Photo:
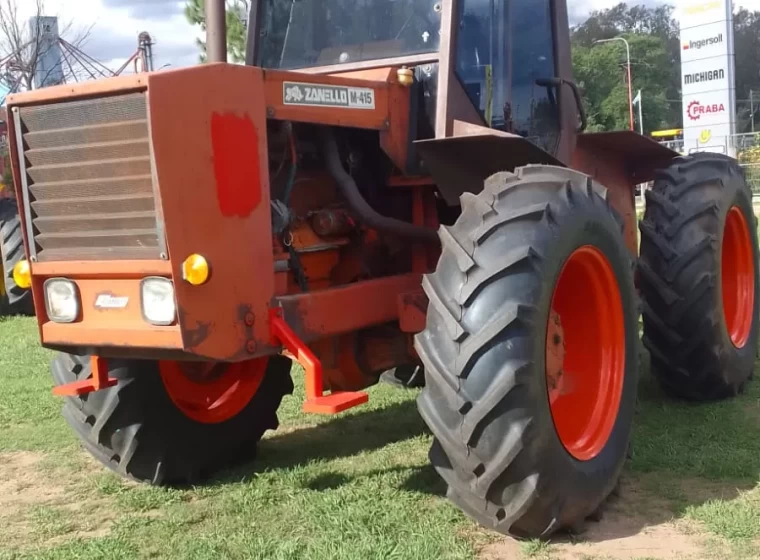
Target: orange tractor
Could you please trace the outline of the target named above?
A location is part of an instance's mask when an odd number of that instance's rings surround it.
[[[450,499],[484,526],[519,536],[543,536],[584,522],[615,488],[627,454],[639,380],[639,314],[653,372],[670,393],[695,400],[735,396],[751,377],[758,341],[758,246],[750,192],[737,162],[719,154],[681,156],[634,132],[584,133],[586,116],[572,76],[566,0],[373,0],[356,4],[338,0],[259,0],[251,9],[247,65],[226,64],[224,1],[207,1],[207,65],[38,90],[10,96],[12,157],[28,259],[14,267],[15,282],[33,293],[42,345],[60,352],[51,365],[57,393],[65,398],[64,416],[96,459],[126,477],[159,485],[197,481],[253,452],[264,431],[276,428],[279,402],[293,390],[291,359],[305,368],[305,411],[332,415],[368,401],[363,390],[384,374],[405,384],[425,370],[418,410],[434,436],[429,460],[448,485]],[[634,186],[654,179],[641,232],[639,259]]]

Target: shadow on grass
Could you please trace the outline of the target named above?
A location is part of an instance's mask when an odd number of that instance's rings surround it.
[[[757,484],[760,466],[760,379],[751,384],[747,394],[735,399],[710,404],[692,404],[665,396],[648,373],[648,355],[641,358],[643,369],[632,441],[632,456],[626,465],[619,493],[608,500],[601,509],[602,519],[588,521],[580,534],[558,534],[552,542],[578,541],[599,542],[633,536],[650,526],[662,524],[684,516],[689,509],[715,501],[730,502]],[[261,442],[256,465],[244,465],[218,478],[216,484],[224,484],[249,479],[257,473],[286,469],[311,463],[355,456],[428,433],[413,400],[408,400],[379,409],[353,413],[318,425],[276,435]],[[431,465],[420,466],[391,466],[357,474],[349,474],[330,468],[302,482],[303,487],[317,491],[330,491],[359,480],[385,477],[402,490],[444,497],[447,488]]]
[[[355,456],[365,452],[377,450],[389,445],[415,438],[427,433],[427,429],[417,411],[415,401],[409,400],[389,405],[381,409],[353,413],[315,426],[300,428],[264,439],[259,444],[257,457],[254,463],[246,463],[225,472],[215,479],[214,484],[222,484],[249,479],[258,473],[295,467],[318,461],[326,461]],[[315,486],[324,489],[335,488],[350,481],[344,475],[337,473],[325,475],[324,480],[314,482]],[[394,469],[387,469],[376,473],[390,472]],[[399,467],[398,470],[414,470]]]

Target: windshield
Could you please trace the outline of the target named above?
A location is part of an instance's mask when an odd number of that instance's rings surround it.
[[[441,2],[434,0],[261,0],[262,18],[257,64],[265,68],[299,68],[340,64],[434,52],[438,51],[440,40],[440,24]]]

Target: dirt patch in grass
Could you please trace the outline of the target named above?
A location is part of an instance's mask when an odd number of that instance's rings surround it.
[[[77,487],[82,478],[76,475],[63,479],[44,465],[46,457],[43,453],[27,452],[0,452],[0,541],[5,547],[24,548],[53,544],[76,538],[89,538],[102,536],[108,533],[114,517],[106,501],[84,498]]]
[[[583,532],[578,535],[559,534],[548,543],[539,545],[537,541],[520,542],[506,537],[481,549],[480,560],[523,559],[529,558],[559,560],[630,560],[636,558],[645,558],[649,560],[701,560],[706,557],[706,535],[698,523],[677,519],[673,514],[668,501],[644,489],[638,480],[626,479],[621,486],[620,496],[611,498],[605,505],[601,521],[587,521]]]
[[[29,452],[9,452],[0,454],[0,520],[17,517],[21,511],[29,507],[44,505],[55,501],[63,495],[64,491],[59,482],[52,480],[39,471],[37,466],[44,458],[44,454]]]

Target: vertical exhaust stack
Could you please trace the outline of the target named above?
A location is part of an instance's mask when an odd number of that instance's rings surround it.
[[[227,62],[226,23],[226,11],[225,0],[205,0],[205,6],[207,41],[207,60],[212,63],[217,62]]]

